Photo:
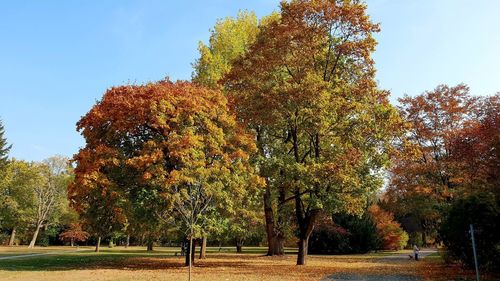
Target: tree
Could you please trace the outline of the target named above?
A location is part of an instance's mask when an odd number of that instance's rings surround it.
[[[4,175],[0,180],[0,223],[2,227],[11,230],[11,235],[9,241],[10,246],[14,245],[16,234],[18,230],[26,227],[32,220],[30,216],[30,212],[35,204],[35,197],[33,191],[41,182],[41,178],[38,167],[35,163],[31,163],[21,160],[13,159],[7,163],[5,170]]]
[[[468,86],[460,84],[454,87],[443,85],[436,87],[433,91],[429,91],[415,97],[406,96],[400,100],[401,105],[399,109],[401,116],[410,125],[400,146],[399,153],[395,155],[391,169],[391,179],[385,197],[387,202],[383,205],[398,216],[399,220],[414,220],[423,236],[423,243],[426,244],[428,235],[435,236],[441,217],[441,213],[443,206],[450,203],[456,196],[461,194],[460,183],[461,172],[451,158],[454,153],[453,140],[457,138],[460,131],[477,117],[477,99],[470,96]]]
[[[491,192],[497,196],[500,196],[500,178],[498,175],[498,167],[500,167],[500,92],[495,95],[485,98],[480,98],[477,106],[479,111],[476,118],[470,120],[466,126],[455,134],[451,140],[450,148],[450,161],[455,169],[460,172],[455,177],[455,181],[460,189],[460,195],[464,197],[476,192]]]
[[[222,20],[218,20],[212,30],[208,46],[199,41],[198,49],[201,57],[194,62],[193,82],[202,85],[213,88],[218,88],[222,87],[218,83],[229,71],[234,60],[246,53],[248,47],[254,42],[258,32],[258,21],[255,13],[246,11],[240,11],[236,18],[228,17]]]
[[[150,195],[154,195],[153,200],[146,200],[158,208],[155,213],[160,219],[162,214],[170,213],[177,225],[182,226],[189,240],[196,238],[209,217],[215,214],[232,214],[236,202],[252,194],[262,183],[248,162],[249,156],[255,149],[252,137],[237,122],[230,112],[226,97],[222,92],[197,86],[187,82],[171,82],[166,80],[153,84],[116,87],[108,90],[100,101],[78,122],[78,128],[86,139],[86,145],[75,158],[77,162],[76,179],[70,190],[76,206],[84,210],[104,205],[111,211],[108,218],[116,218],[117,213],[124,217],[123,221],[129,220],[127,208],[137,208],[138,196],[130,196],[141,190]],[[97,200],[86,202],[89,192],[100,194],[109,194],[112,199],[109,205]]]
[[[40,230],[43,226],[51,221],[51,216],[59,213],[56,211],[66,204],[67,204],[67,187],[72,177],[69,165],[69,159],[59,156],[55,156],[44,160],[42,164],[38,165],[41,181],[34,186],[35,203],[34,207],[31,211],[34,221],[35,228],[32,239],[29,245],[29,249],[34,247]]]
[[[407,244],[409,237],[407,233],[402,229],[400,224],[394,220],[394,216],[393,214],[382,209],[376,204],[374,204],[367,209],[375,222],[378,234],[381,240],[381,248],[387,250],[399,250],[404,248]]]
[[[280,241],[282,232],[274,219],[275,212],[281,213],[289,202],[293,203],[299,242],[298,265],[305,264],[308,241],[317,219],[322,212],[335,213],[343,211],[350,213],[359,213],[368,194],[382,185],[380,171],[387,165],[389,144],[398,133],[400,122],[397,114],[387,100],[388,93],[375,88],[373,60],[370,55],[376,44],[372,34],[380,29],[366,14],[366,6],[358,1],[304,1],[281,2],[281,18],[262,26],[256,40],[245,56],[235,61],[231,70],[225,79],[225,85],[235,103],[238,115],[256,134],[261,157],[260,170],[270,189],[266,191],[265,208],[268,239],[270,245]]]
[[[12,145],[8,145],[7,141],[4,135],[5,131],[4,126],[1,120],[0,121],[0,176],[2,176],[1,173],[2,169],[4,168],[7,163],[8,157],[9,152],[12,147]]]
[[[70,242],[71,246],[73,247],[75,242],[81,242],[86,241],[89,235],[88,233],[82,230],[82,228],[81,224],[77,223],[72,223],[65,231],[59,234],[59,239],[62,241],[66,242]]]

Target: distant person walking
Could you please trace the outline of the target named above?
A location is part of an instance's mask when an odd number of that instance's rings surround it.
[[[419,249],[415,244],[413,249],[414,253],[414,257],[417,262],[419,259]]]

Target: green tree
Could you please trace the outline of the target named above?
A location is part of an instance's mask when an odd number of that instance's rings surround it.
[[[69,165],[69,159],[59,156],[55,156],[47,159],[37,166],[39,177],[39,181],[34,185],[33,192],[35,200],[34,204],[29,212],[34,226],[33,236],[29,245],[29,248],[33,248],[35,244],[41,228],[45,225],[57,222],[62,212],[68,205],[67,196],[67,187],[72,178],[71,168]]]
[[[7,163],[8,159],[9,152],[12,146],[13,145],[9,145],[4,135],[5,133],[4,125],[3,124],[1,119],[0,122],[0,178],[2,175],[2,170]]]
[[[31,222],[30,215],[30,211],[35,204],[35,198],[33,191],[41,180],[38,167],[35,163],[31,163],[20,160],[13,159],[6,165],[4,176],[0,181],[0,227],[11,230],[11,236],[9,240],[9,245],[14,245],[16,234],[20,229],[25,229],[27,225]]]
[[[492,193],[478,193],[456,200],[452,205],[445,218],[440,230],[441,236],[448,252],[453,258],[464,263],[471,268],[475,267],[472,250],[472,244],[468,225],[473,224],[475,233],[474,233],[479,263],[482,268],[489,270],[499,270],[500,268],[498,261],[500,257],[500,237],[498,234],[500,231],[500,211],[498,199]]]
[[[293,207],[299,242],[298,265],[305,264],[308,240],[320,213],[360,213],[369,194],[382,186],[382,171],[388,163],[388,153],[393,140],[400,130],[400,121],[396,111],[387,100],[388,93],[378,90],[374,78],[375,68],[371,56],[376,44],[372,34],[380,29],[366,14],[366,5],[357,1],[300,1],[281,2],[281,17],[261,28],[256,40],[245,56],[235,61],[225,80],[225,84],[235,102],[238,115],[255,131],[261,156],[262,175],[273,190],[269,190],[265,204],[268,239],[270,246],[275,238],[273,212],[291,202]]]
[[[258,21],[255,13],[246,11],[240,11],[236,18],[228,17],[222,20],[218,20],[212,30],[208,46],[200,41],[198,48],[200,56],[193,65],[194,69],[193,76],[193,82],[213,88],[221,87],[218,83],[230,69],[233,61],[243,55],[247,50],[250,45],[254,42],[258,32]]]

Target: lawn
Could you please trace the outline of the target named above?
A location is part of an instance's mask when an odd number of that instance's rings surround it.
[[[307,266],[295,266],[294,249],[287,249],[289,253],[286,257],[264,257],[265,248],[251,247],[244,248],[245,252],[237,255],[232,248],[223,248],[220,253],[218,247],[208,247],[208,259],[197,261],[193,270],[194,280],[308,280],[320,280],[335,273],[381,275],[390,275],[399,274],[420,277],[424,280],[473,280],[473,272],[461,270],[458,266],[446,266],[437,254],[428,257],[420,262],[406,260],[388,261],[385,257],[396,254],[395,252],[383,252],[360,255],[326,256],[309,256]],[[94,253],[90,247],[80,247],[78,252],[69,247],[52,247],[29,250],[25,247],[0,247],[0,276],[0,280],[153,280],[187,280],[187,269],[183,265],[183,257],[175,256],[179,248],[155,248],[155,252],[146,252],[144,247],[128,247],[102,248],[102,253]],[[1,257],[25,255],[23,254],[43,254],[34,256],[11,259],[1,259]]]

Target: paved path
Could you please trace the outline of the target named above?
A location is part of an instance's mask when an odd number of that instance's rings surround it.
[[[324,281],[419,281],[423,279],[415,276],[399,274],[389,275],[371,275],[351,273],[337,273],[326,277],[321,280]],[[415,262],[414,260],[410,260],[409,253],[403,253],[387,256],[383,256],[378,258],[374,258],[374,261],[379,262],[390,263],[411,262]],[[438,251],[435,249],[422,249],[420,252],[419,258],[422,259],[431,254]]]
[[[380,261],[387,262],[399,262],[410,261],[409,255],[411,255],[408,253],[400,253],[402,254],[397,254],[388,256],[384,256],[380,258]],[[427,256],[431,254],[435,253],[438,251],[435,249],[421,249],[419,255],[419,259],[423,259]],[[413,253],[410,254],[413,256]]]
[[[0,260],[6,260],[23,258],[28,257],[32,257],[49,255],[60,254],[68,253],[83,252],[91,251],[93,250],[83,249],[82,250],[66,251],[58,251],[39,253],[28,254],[18,255],[8,256],[0,257]]]

